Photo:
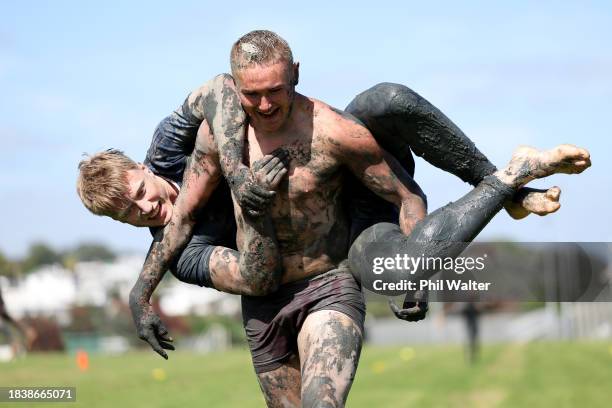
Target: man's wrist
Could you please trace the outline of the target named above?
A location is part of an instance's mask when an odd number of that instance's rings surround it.
[[[148,303],[148,299],[147,298],[140,290],[136,290],[136,288],[133,288],[130,293],[128,299],[128,303],[130,308],[133,309],[139,309],[144,305]]]

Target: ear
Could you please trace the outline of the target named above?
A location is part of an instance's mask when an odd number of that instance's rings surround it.
[[[292,85],[295,86],[297,86],[299,82],[299,62],[295,62],[293,65],[293,81]]]

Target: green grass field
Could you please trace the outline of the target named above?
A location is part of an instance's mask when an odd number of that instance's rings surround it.
[[[348,407],[579,407],[609,407],[612,400],[612,343],[535,343],[527,345],[508,344],[484,347],[479,363],[473,366],[466,365],[461,347],[433,347],[395,348],[365,347],[356,379],[347,403]],[[77,369],[74,356],[58,355],[32,355],[14,362],[0,364],[0,386],[76,386],[78,402],[65,404],[55,403],[0,403],[0,407],[135,407],[264,407],[246,349],[216,354],[203,355],[175,352],[167,362],[150,352],[134,353],[115,357],[91,356],[89,371],[82,373]]]

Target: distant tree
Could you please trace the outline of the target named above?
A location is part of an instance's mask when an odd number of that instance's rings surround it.
[[[0,252],[0,275],[9,275],[9,262],[3,254],[4,253]]]
[[[75,261],[103,261],[108,262],[112,261],[116,259],[116,254],[111,250],[103,244],[93,243],[82,243],[72,250],[67,252],[64,256],[64,258],[68,257],[72,257]]]
[[[110,249],[103,244],[93,243],[81,243],[74,248],[63,252],[56,251],[47,244],[40,242],[35,242],[30,247],[25,257],[20,261],[12,261],[7,258],[0,252],[0,275],[13,276],[17,276],[23,272],[28,273],[45,265],[60,264],[65,268],[73,272],[75,267],[78,262],[97,261],[111,262],[117,258],[116,254]]]
[[[0,275],[11,277],[15,277],[19,275],[21,271],[20,264],[9,259],[5,257],[5,255],[0,251]]]
[[[30,272],[44,265],[50,265],[58,263],[62,263],[62,256],[46,244],[38,242],[31,245],[26,256],[22,261],[22,265],[24,272]]]

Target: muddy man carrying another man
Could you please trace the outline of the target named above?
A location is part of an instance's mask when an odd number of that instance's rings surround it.
[[[189,95],[183,105],[158,125],[144,164],[137,164],[115,149],[101,152],[81,161],[77,190],[85,206],[93,212],[135,225],[152,227],[155,238],[137,282],[130,295],[130,305],[139,335],[164,357],[173,340],[148,301],[167,268],[183,281],[242,295],[243,320],[255,370],[268,406],[343,407],[355,374],[362,344],[365,307],[360,281],[367,287],[372,258],[398,253],[456,258],[462,250],[443,242],[470,242],[504,205],[513,218],[522,218],[533,212],[542,215],[558,210],[560,189],[535,190],[522,187],[529,181],[556,173],[580,173],[591,165],[587,150],[564,144],[547,152],[519,147],[506,167],[499,171],[449,119],[423,98],[403,85],[382,83],[356,96],[344,112],[295,91],[300,71],[285,40],[270,31],[258,30],[242,36],[231,48],[231,75],[220,75]],[[413,152],[474,186],[473,190],[458,200],[428,215],[425,195],[414,180]],[[402,308],[394,307],[395,316],[407,320],[420,320],[427,311],[426,303],[407,298]],[[415,280],[433,272],[424,270]]]

